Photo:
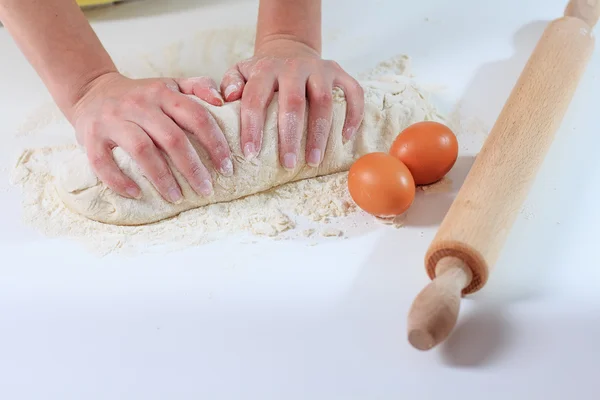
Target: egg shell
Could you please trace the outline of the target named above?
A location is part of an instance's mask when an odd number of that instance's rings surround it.
[[[401,132],[393,142],[389,154],[403,162],[411,172],[417,185],[429,185],[442,179],[453,167],[458,157],[458,141],[453,132],[444,124],[433,121],[423,121],[411,125]]]
[[[376,152],[367,154],[358,159],[350,168],[348,178],[348,187],[351,197],[358,206],[368,213],[378,217],[385,218],[393,217],[404,213],[412,204],[415,197],[416,187],[415,182],[407,166],[395,157],[383,152]]]

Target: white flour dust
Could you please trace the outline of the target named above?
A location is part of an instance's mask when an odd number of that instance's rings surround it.
[[[99,223],[73,213],[66,208],[57,196],[51,182],[53,165],[61,160],[61,155],[73,149],[74,145],[27,150],[22,156],[13,174],[13,182],[23,187],[25,222],[52,237],[69,237],[82,240],[95,252],[106,254],[116,251],[133,252],[159,250],[175,250],[189,246],[197,245],[244,232],[260,236],[275,237],[279,239],[301,238],[319,234],[324,237],[342,236],[342,229],[350,232],[359,227],[355,220],[340,220],[357,211],[346,191],[346,174],[339,174],[287,184],[274,190],[227,203],[214,204],[185,212],[173,218],[144,226],[118,226]],[[338,231],[334,236],[332,229]]]
[[[22,189],[24,222],[50,237],[65,237],[77,240],[94,252],[103,255],[115,252],[134,254],[141,252],[168,251],[206,243],[223,238],[238,235],[245,241],[266,237],[278,240],[301,240],[312,246],[324,240],[341,240],[383,226],[380,222],[356,208],[347,191],[347,174],[343,173],[291,183],[269,191],[227,203],[215,204],[184,212],[173,218],[143,226],[117,226],[104,224],[87,219],[68,210],[59,199],[52,183],[52,171],[65,155],[76,146],[73,131],[54,105],[46,104],[37,109],[22,125],[16,136],[26,142],[28,149],[23,152],[13,171],[11,181]],[[253,30],[221,30],[201,33],[188,40],[175,43],[154,55],[138,57],[118,63],[123,73],[130,77],[171,76],[175,77],[205,75],[218,79],[231,65],[252,55],[253,47]],[[368,79],[387,74],[408,74],[409,59],[405,56],[399,56],[379,64],[372,70],[360,75],[359,79]],[[426,190],[450,190],[447,180]],[[391,223],[392,227],[401,227],[403,219],[399,218]],[[30,147],[34,141],[37,145],[42,147]]]

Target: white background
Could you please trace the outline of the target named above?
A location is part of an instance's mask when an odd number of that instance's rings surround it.
[[[242,245],[230,240],[174,253],[129,258],[118,256],[94,257],[73,241],[46,238],[21,223],[20,191],[8,187],[8,171],[15,154],[10,138],[33,108],[49,100],[47,93],[4,29],[0,27],[0,135],[9,144],[0,147],[0,236],[0,399],[197,399],[201,398],[304,399],[509,399],[597,399],[600,395],[600,265],[597,255],[600,215],[598,208],[600,170],[598,166],[600,82],[600,54],[597,50],[551,150],[486,288],[463,303],[459,323],[449,340],[431,352],[417,352],[406,342],[406,315],[412,299],[427,282],[422,258],[450,201],[447,194],[419,200],[427,223],[398,230],[382,229],[360,236],[307,248],[306,243],[270,242]],[[447,87],[442,96],[450,105],[461,99],[466,108],[491,125],[547,22],[563,13],[564,0],[509,0],[501,2],[421,0],[357,1],[324,1],[324,32],[336,32],[335,47],[325,47],[325,57],[334,58],[354,74],[400,52],[411,54],[418,79]],[[164,1],[146,0],[90,14],[97,32],[115,59],[139,50],[150,52],[158,46],[204,29],[252,25],[256,15],[256,1]],[[452,174],[455,179],[465,175],[460,165]]]

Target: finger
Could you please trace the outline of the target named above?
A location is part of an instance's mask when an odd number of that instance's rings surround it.
[[[213,192],[213,186],[211,177],[208,171],[202,162],[184,131],[167,116],[162,113],[157,113],[152,118],[152,124],[144,127],[154,142],[168,155],[177,169],[184,177],[196,193],[203,196],[210,196]]]
[[[120,129],[111,139],[120,147],[127,152],[140,167],[144,174],[154,186],[165,200],[177,204],[181,203],[183,199],[182,192],[169,167],[165,159],[146,132],[139,126],[133,123],[129,122],[121,125]]]
[[[278,118],[279,134],[279,148],[280,162],[285,169],[294,169],[296,166],[303,133],[306,104],[306,77],[295,75],[281,78],[279,84],[279,114]]]
[[[266,111],[273,98],[274,92],[276,88],[276,80],[274,75],[269,73],[260,73],[248,80],[243,91],[241,101],[241,149],[246,159],[250,160],[258,155],[262,146],[263,131],[266,115]]]
[[[364,92],[362,86],[353,78],[344,72],[334,80],[334,86],[338,87],[344,91],[347,105],[346,108],[346,116],[344,126],[342,132],[343,138],[347,140],[351,139],[355,134],[360,126],[364,115]]]
[[[175,81],[178,85],[181,92],[182,93],[190,95],[194,95],[210,104],[217,106],[223,105],[224,101],[220,93],[214,80],[208,77],[195,77],[193,78],[175,79]]]
[[[236,66],[227,71],[224,75],[220,87],[226,101],[230,102],[238,100],[241,98],[245,83],[244,77]]]
[[[139,199],[142,197],[141,190],[135,182],[122,172],[114,160],[112,150],[115,146],[106,138],[99,138],[96,140],[89,140],[86,147],[87,156],[91,167],[97,177],[113,191],[122,196],[128,198]]]
[[[333,81],[321,75],[313,75],[309,77],[307,84],[309,110],[308,119],[308,129],[306,145],[306,156],[307,164],[312,167],[318,167],[322,161],[326,148],[327,143],[331,128],[333,108],[332,93]]]
[[[191,99],[175,94],[172,96],[164,96],[162,106],[163,110],[177,125],[193,135],[207,152],[215,169],[225,176],[229,176],[233,175],[233,166],[229,144],[219,126],[211,114],[199,103]]]

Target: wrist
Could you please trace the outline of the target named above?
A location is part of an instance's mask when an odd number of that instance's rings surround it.
[[[317,56],[321,57],[321,47],[320,38],[318,40],[300,35],[285,33],[271,33],[273,34],[264,35],[256,40],[255,49],[255,53],[259,53],[263,48],[274,47],[283,48],[287,46],[293,46],[300,45],[310,52]]]
[[[320,54],[321,52],[321,0],[260,0],[256,37],[256,47],[262,47],[266,43],[275,40],[284,39],[303,44]]]
[[[123,76],[115,68],[109,67],[95,70],[73,81],[73,83],[65,92],[62,96],[59,95],[56,101],[65,116],[70,123],[74,125],[78,115],[78,111],[94,94],[96,88],[119,78]]]

